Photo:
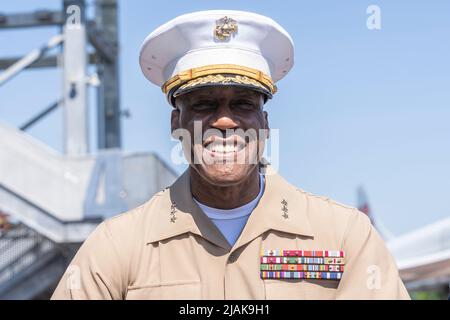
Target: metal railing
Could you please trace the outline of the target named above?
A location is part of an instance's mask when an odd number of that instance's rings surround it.
[[[0,297],[7,296],[14,287],[15,282],[19,281],[25,274],[27,278],[31,278],[39,273],[38,270],[44,268],[53,261],[52,259],[58,258],[61,265],[61,269],[65,269],[65,259],[61,259],[64,255],[63,248],[32,229],[20,223],[12,226],[9,230],[5,231],[0,234]],[[42,289],[36,288],[37,292],[48,289],[44,286]],[[54,277],[58,277],[61,275],[55,274]],[[52,284],[55,280],[50,281]]]

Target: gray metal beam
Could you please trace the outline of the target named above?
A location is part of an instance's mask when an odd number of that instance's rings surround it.
[[[10,80],[20,72],[43,57],[46,53],[46,52],[62,43],[64,39],[63,35],[56,35],[51,38],[45,45],[32,51],[20,59],[1,73],[0,74],[0,86]]]
[[[113,45],[107,42],[104,38],[101,31],[96,28],[95,22],[91,21],[86,25],[88,26],[87,31],[88,39],[99,55],[107,61],[107,63],[114,63],[117,56],[117,48]]]
[[[33,68],[39,68],[56,67],[57,65],[57,56],[49,56],[47,57],[41,58],[40,60],[36,61],[27,67],[26,69]],[[15,57],[13,58],[6,58],[0,59],[0,70],[5,69],[9,67],[18,61],[21,58],[17,58]]]
[[[56,110],[61,103],[61,101],[56,101],[45,109],[33,117],[21,126],[19,128],[20,130],[25,131],[27,130],[35,124],[53,111]]]
[[[98,30],[102,30],[102,39],[115,49],[111,51],[112,59],[108,59],[104,57],[99,57],[99,62],[97,72],[99,76],[101,84],[98,88],[98,146],[100,149],[109,148],[121,148],[121,126],[120,122],[121,118],[120,105],[119,80],[118,59],[118,31],[117,0],[96,0],[96,25]]]
[[[57,67],[58,65],[58,60],[59,56],[53,55],[51,56],[43,57],[33,63],[26,68],[27,69],[40,68],[46,68]],[[5,69],[6,69],[21,59],[17,57],[8,57],[10,58],[6,58],[0,59],[0,70]],[[96,53],[90,53],[89,56],[89,64],[96,64],[98,60],[97,57]]]
[[[59,11],[39,10],[31,13],[19,14],[6,14],[0,13],[0,29],[25,28],[43,26],[55,26],[63,24],[65,18],[63,13]]]

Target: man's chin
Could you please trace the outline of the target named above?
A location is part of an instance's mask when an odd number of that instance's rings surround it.
[[[245,180],[253,169],[254,165],[244,164],[216,164],[206,165],[192,165],[193,169],[204,179],[208,181],[210,184],[218,186],[230,186],[238,184]]]

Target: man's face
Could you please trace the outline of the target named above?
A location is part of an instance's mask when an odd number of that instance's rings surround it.
[[[175,103],[176,107],[172,113],[172,131],[179,129],[185,129],[189,133],[190,141],[183,141],[183,151],[190,161],[191,167],[203,178],[213,185],[228,186],[233,185],[243,181],[257,165],[263,153],[265,144],[269,129],[268,124],[267,113],[263,111],[264,95],[256,91],[230,86],[218,86],[214,87],[201,88],[177,97]],[[193,129],[196,122],[197,130]],[[198,129],[201,122],[201,130]]]

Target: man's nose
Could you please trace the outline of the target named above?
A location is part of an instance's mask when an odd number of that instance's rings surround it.
[[[238,124],[233,118],[233,116],[228,108],[219,107],[218,110],[219,111],[217,115],[216,114],[216,118],[211,125],[214,128],[221,130],[234,129],[238,128]]]
[[[218,119],[213,122],[212,127],[213,127],[220,130],[235,129],[239,126],[238,125],[233,119],[228,116],[220,116]]]

